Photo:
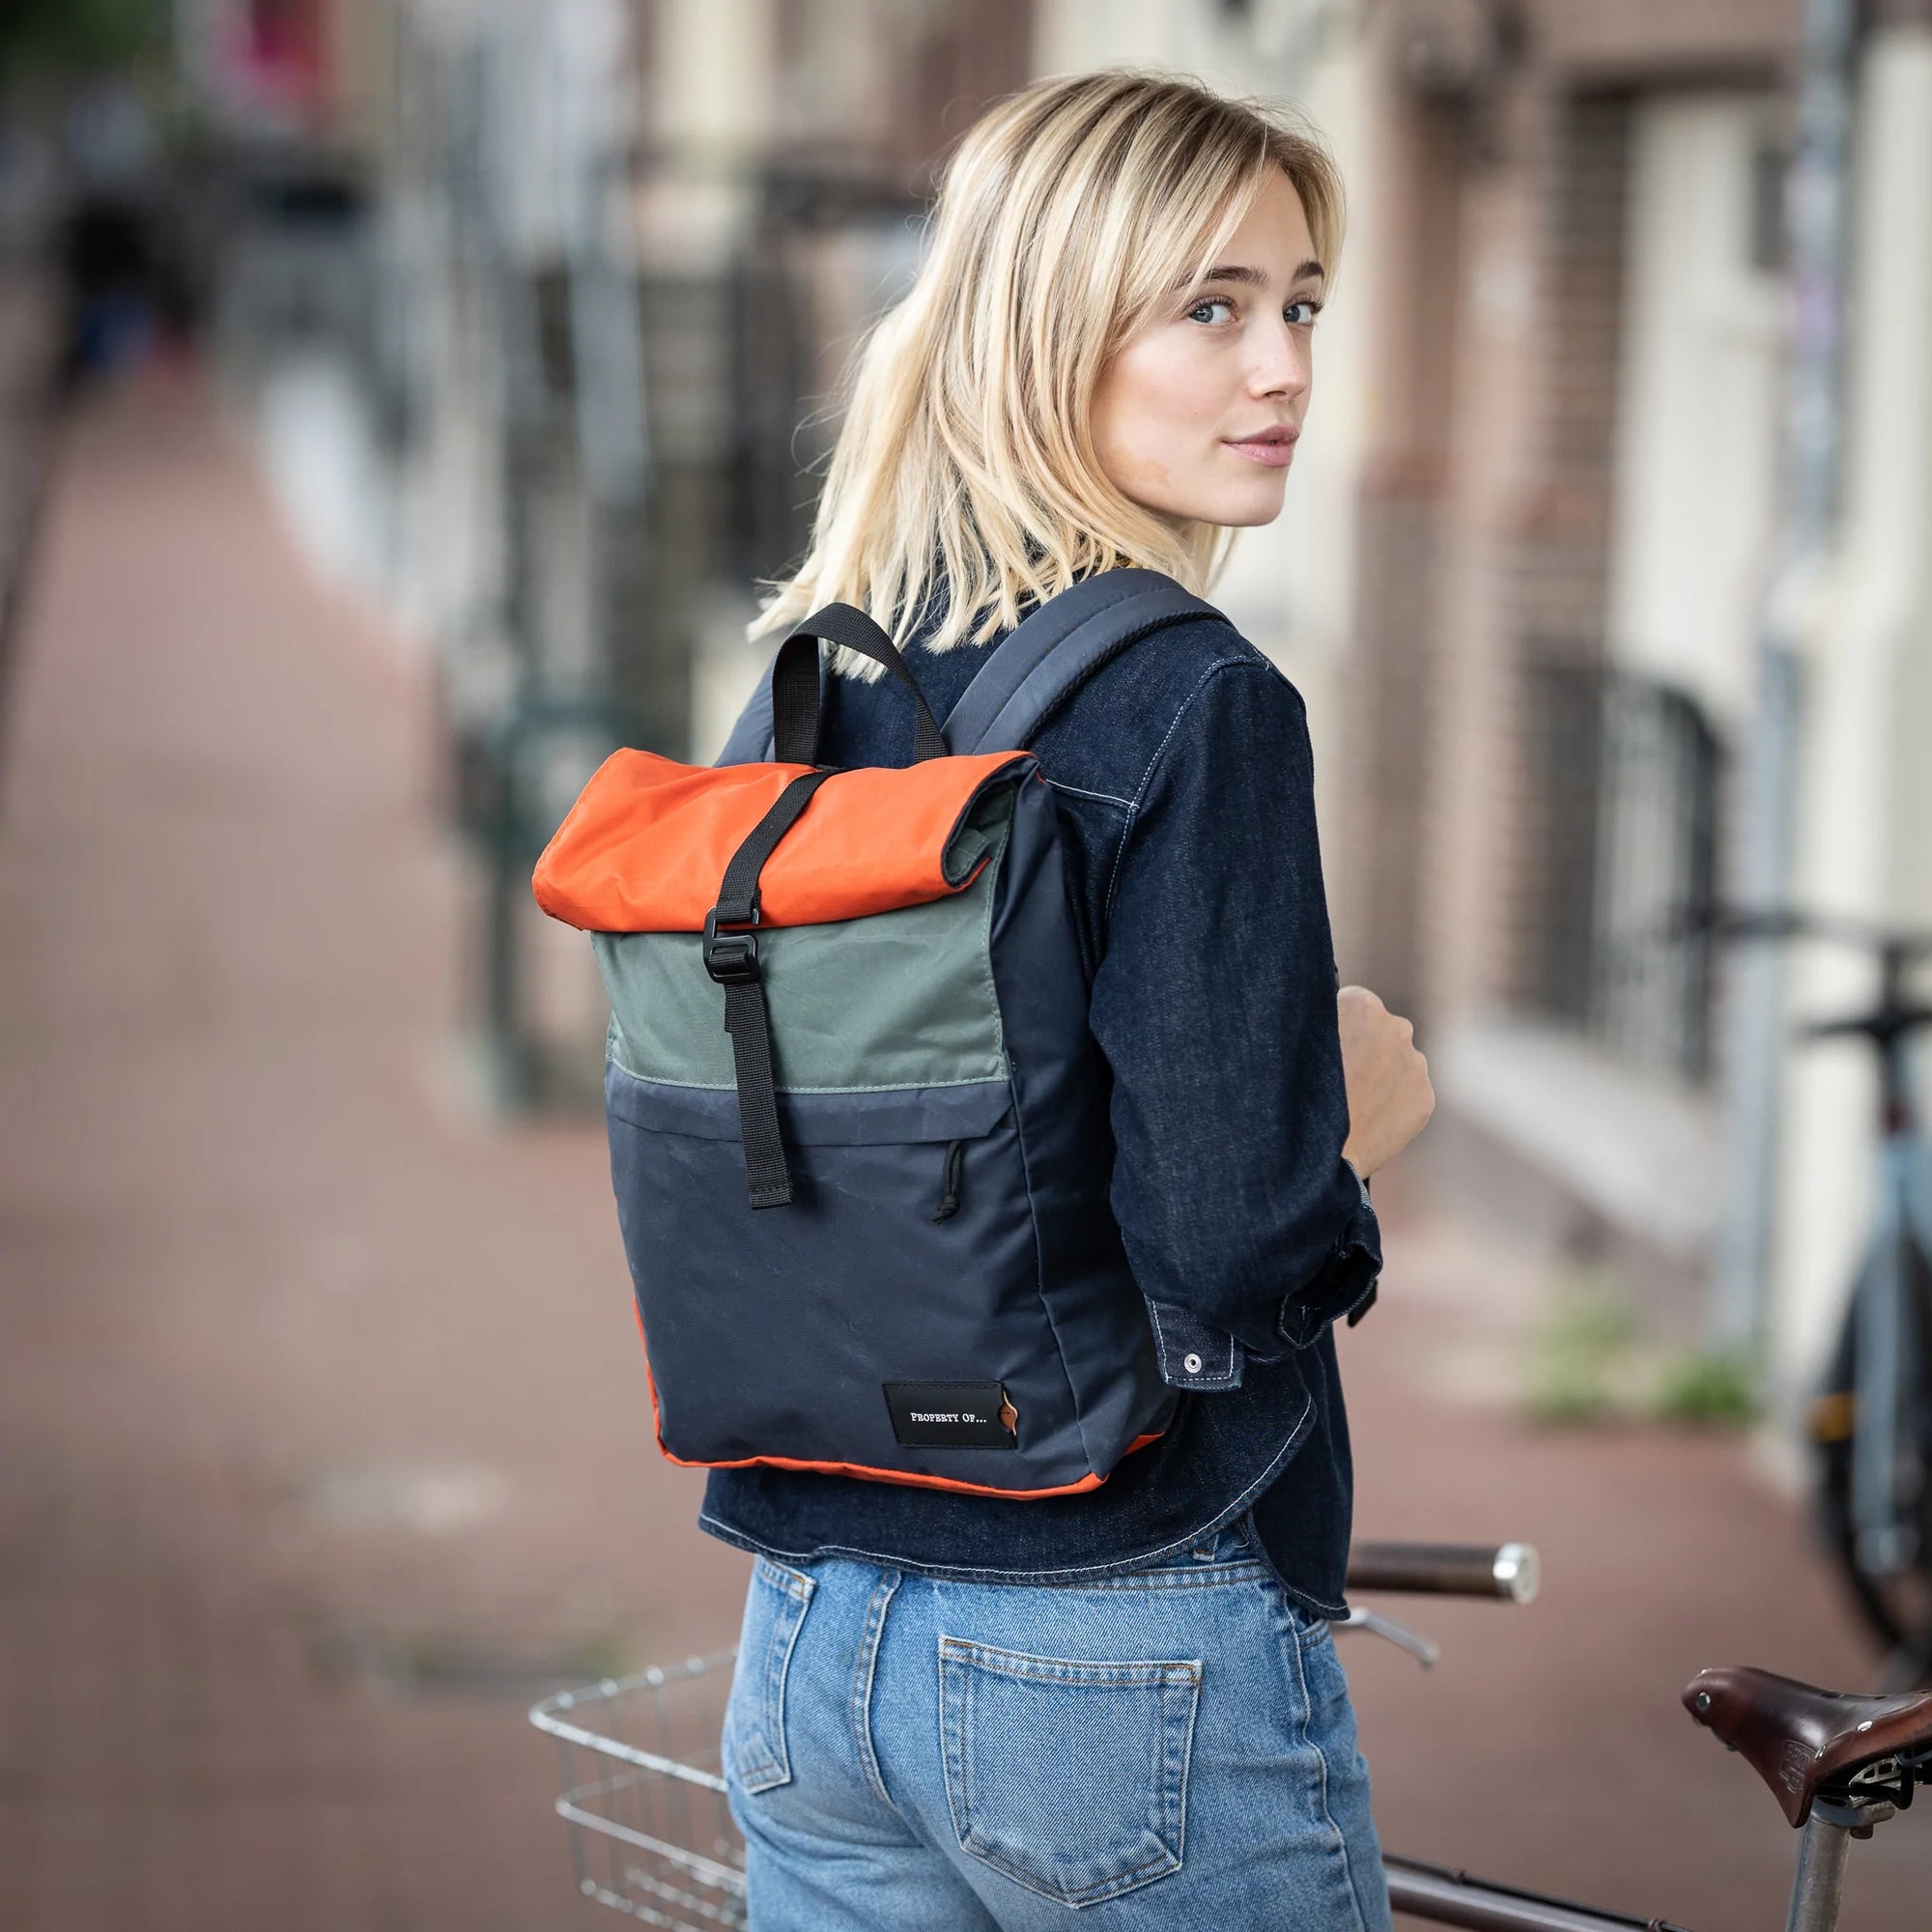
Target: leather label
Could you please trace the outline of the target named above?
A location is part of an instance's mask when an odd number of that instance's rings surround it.
[[[1016,1449],[1017,1413],[999,1381],[946,1381],[938,1382],[886,1382],[883,1387],[895,1437],[900,1446],[926,1448],[958,1447]]]

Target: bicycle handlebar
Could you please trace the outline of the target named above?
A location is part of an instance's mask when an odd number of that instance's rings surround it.
[[[1534,1599],[1540,1587],[1540,1560],[1534,1548],[1522,1543],[1484,1546],[1385,1542],[1357,1543],[1351,1550],[1346,1584],[1352,1590],[1463,1596],[1503,1600],[1524,1605]]]
[[[1745,908],[1702,901],[1674,908],[1657,936],[1662,939],[1714,938],[1723,940],[1788,940],[1807,938],[1833,941],[1880,952],[1892,952],[1904,959],[1932,956],[1932,931],[1894,927],[1853,916],[1811,913],[1789,907]]]
[[[1909,982],[1916,969],[1932,957],[1932,930],[1889,926],[1858,917],[1812,913],[1790,907],[1741,908],[1706,899],[1677,906],[1651,935],[1635,935],[1626,944],[1636,946],[1694,939],[1721,942],[1821,940],[1851,947],[1876,954],[1881,982],[1869,1010],[1802,1025],[1799,1037],[1811,1039],[1844,1036],[1864,1036],[1885,1050],[1932,1025],[1932,1007],[1910,997]]]

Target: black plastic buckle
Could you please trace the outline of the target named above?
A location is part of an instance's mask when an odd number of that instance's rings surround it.
[[[704,917],[701,955],[706,972],[715,982],[727,985],[756,982],[759,978],[758,954],[755,935],[751,929],[735,927],[721,933],[718,929],[718,909],[715,905]],[[753,905],[748,926],[754,926],[759,923],[758,908]]]

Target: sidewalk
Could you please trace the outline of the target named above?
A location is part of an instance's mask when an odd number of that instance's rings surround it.
[[[431,811],[429,716],[402,648],[305,577],[240,450],[190,399],[99,409],[66,440],[26,616],[0,778],[0,1922],[12,1932],[438,1932],[619,1923],[572,1894],[547,1749],[522,1710],[548,1684],[711,1647],[733,1634],[744,1561],[694,1528],[699,1480],[656,1456],[597,1123],[500,1131],[464,1117],[446,1077],[458,960],[456,864]],[[1698,1665],[1732,1658],[1851,1685],[1870,1671],[1796,1524],[1728,1444],[1661,1436],[1536,1436],[1492,1399],[1511,1290],[1494,1246],[1422,1200],[1393,1220],[1382,1305],[1346,1343],[1366,1534],[1521,1537],[1542,1545],[1550,1580],[1535,1608],[1392,1606],[1447,1645],[1433,1676],[1382,1646],[1347,1639],[1387,1839],[1394,1848],[1726,1932],[1778,1925],[1795,1840],[1748,1772],[1690,1725],[1675,1692]],[[1846,1928],[1924,1924],[1932,1889],[1932,1812],[1916,1812],[1857,1850]]]
[[[14,1830],[0,1856],[0,1924],[25,1932],[507,1927],[603,1922],[570,1889],[550,1748],[521,1716],[535,1690],[625,1657],[681,1656],[734,1630],[742,1560],[693,1529],[698,1482],[660,1463],[651,1437],[598,1130],[496,1135],[442,1102],[455,951],[452,858],[428,816],[424,715],[392,643],[307,582],[240,454],[193,406],[170,417],[124,404],[89,420],[63,452],[22,644],[0,816],[0,1265],[6,1288],[0,1391],[0,1783]]]

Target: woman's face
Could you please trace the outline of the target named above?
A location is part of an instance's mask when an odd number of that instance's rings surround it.
[[[1265,525],[1280,512],[1289,466],[1311,393],[1311,335],[1324,283],[1298,193],[1278,169],[1270,177],[1207,280],[1177,293],[1151,324],[1119,352],[1103,370],[1093,403],[1093,433],[1102,471],[1130,500],[1173,523],[1193,519],[1227,527]]]

